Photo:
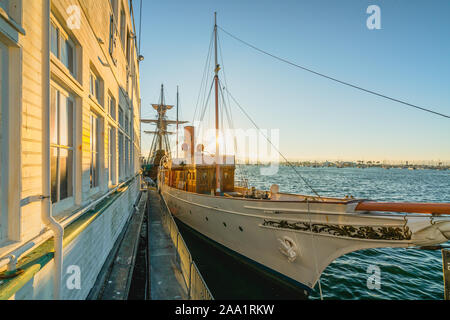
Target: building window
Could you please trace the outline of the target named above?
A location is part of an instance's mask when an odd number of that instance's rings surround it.
[[[76,76],[76,51],[74,42],[63,30],[55,21],[51,21],[51,51],[55,57],[56,57],[65,65],[72,75]]]
[[[0,8],[3,8],[8,14],[9,12],[9,0],[0,0]]]
[[[59,57],[59,41],[60,39],[59,34],[59,30],[55,25],[54,23],[51,23],[51,52],[57,57]]]
[[[73,196],[73,167],[74,163],[73,146],[74,99],[67,94],[51,86],[51,93],[50,137],[51,149],[51,199],[53,203],[56,203]]]
[[[11,18],[15,22],[20,25],[22,25],[22,1],[24,0],[0,0],[0,8],[3,8],[10,19]]]
[[[125,118],[124,129],[126,134],[129,134],[129,121],[128,116],[125,116]]]
[[[108,112],[113,119],[116,120],[116,102],[114,98],[114,97],[111,96],[113,95],[109,95],[108,98]]]
[[[111,127],[109,129],[109,135],[108,139],[109,143],[109,152],[108,163],[109,161],[108,170],[108,180],[109,178],[108,184],[110,185],[114,185],[116,181],[116,169],[115,171],[116,165],[116,141],[115,136],[116,133],[115,128]]]
[[[103,80],[96,74],[91,70],[90,75],[90,93],[91,97],[101,105],[103,105],[102,101],[103,99]]]
[[[117,32],[115,19],[113,13],[110,17],[110,26],[109,45],[109,51],[111,58],[112,58],[114,63],[116,63],[116,59],[115,59],[114,55],[116,44],[116,36]]]
[[[127,176],[129,175],[129,171],[130,153],[129,147],[130,145],[130,141],[127,137],[125,144],[125,175]]]
[[[101,139],[100,120],[97,115],[91,112],[90,119],[90,151],[91,155],[90,168],[90,187],[91,189],[99,186],[100,160],[100,145]]]
[[[130,136],[132,132],[132,130],[133,124],[132,126],[133,123],[130,117],[129,126],[129,132],[128,132]]]
[[[124,135],[121,133],[119,133],[118,147],[119,161],[119,178],[122,180],[124,176]]]
[[[125,50],[126,31],[126,19],[125,12],[122,8],[120,16],[120,34],[122,46],[123,50]]]
[[[123,110],[121,106],[119,106],[118,117],[119,123],[119,125],[122,129],[124,126],[124,114]]]
[[[131,51],[132,41],[130,32],[127,29],[127,34],[126,51],[126,59],[129,66],[130,64],[130,59]]]

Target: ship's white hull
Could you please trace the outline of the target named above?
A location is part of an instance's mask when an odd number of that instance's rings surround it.
[[[313,288],[320,275],[333,260],[347,253],[364,249],[386,247],[403,247],[431,245],[446,242],[450,232],[450,227],[447,218],[432,218],[421,215],[412,215],[408,216],[371,213],[354,213],[355,203],[328,203],[289,201],[255,200],[251,199],[219,197],[192,193],[161,185],[161,194],[172,214],[184,223],[198,232],[237,253],[285,276],[309,288]]]

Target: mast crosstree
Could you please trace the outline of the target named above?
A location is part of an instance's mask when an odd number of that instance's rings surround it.
[[[144,131],[145,135],[146,134],[154,135],[151,146],[148,156],[147,160],[147,164],[157,166],[164,155],[171,153],[171,149],[168,136],[176,133],[168,131],[168,125],[177,125],[178,130],[178,125],[188,123],[187,121],[178,121],[178,116],[176,120],[169,120],[166,115],[167,111],[173,109],[174,105],[167,105],[165,102],[164,90],[164,86],[162,83],[161,88],[161,98],[159,104],[152,104],[153,109],[157,112],[157,119],[141,119],[141,122],[145,124],[155,124],[156,126],[155,130],[151,131]]]

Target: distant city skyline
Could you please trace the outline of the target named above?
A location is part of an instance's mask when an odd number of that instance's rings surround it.
[[[146,59],[141,64],[142,118],[155,117],[149,104],[157,102],[161,83],[165,83],[167,104],[176,104],[176,86],[180,87],[181,119],[192,121],[212,30],[214,10],[218,12],[218,24],[228,31],[269,52],[337,78],[446,114],[450,114],[450,44],[448,40],[450,2],[400,1],[288,1],[238,1],[168,1],[162,2],[144,2],[142,28],[142,52]],[[219,35],[229,89],[261,128],[280,129],[280,150],[290,160],[312,159],[323,160],[430,161],[450,161],[450,120],[349,88],[294,68],[256,52],[219,31]],[[366,25],[368,5],[377,4],[381,11],[381,30],[369,30]],[[232,107],[236,128],[252,128],[236,107]],[[143,135],[142,144],[143,156],[147,156],[152,136]],[[175,118],[175,110],[169,116]]]
[[[321,159],[315,158],[317,159],[311,158],[288,158],[288,162],[328,162],[353,162],[358,163],[356,162],[361,161],[364,163],[370,163],[368,162],[376,163],[378,162],[382,164],[410,164],[412,165],[417,164],[438,165],[440,162],[444,165],[450,165],[450,160],[443,160],[439,159],[435,160],[410,160],[406,159],[402,160],[391,160],[385,159],[381,160],[375,159],[368,159],[364,160],[360,159]],[[282,158],[279,163],[286,162]],[[242,160],[244,159],[239,159]]]
[[[440,164],[444,166],[450,166],[450,160],[366,160],[344,159],[288,159],[289,162],[294,163],[310,162],[313,163],[317,162],[318,163],[323,163],[327,162],[334,163],[339,163],[350,162],[357,163],[360,161],[365,164],[370,163],[374,164],[397,165],[428,165],[437,166]],[[285,160],[280,160],[279,163],[285,163]],[[268,162],[262,161],[260,163],[266,163]],[[245,162],[244,160],[240,159],[240,160]]]

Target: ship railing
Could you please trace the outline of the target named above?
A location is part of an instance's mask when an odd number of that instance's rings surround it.
[[[214,300],[214,299],[195,262],[193,261],[192,256],[185,242],[178,229],[178,227],[172,216],[168,210],[162,210],[163,214],[162,219],[163,225],[176,248],[177,256],[177,262],[179,263],[183,279],[188,292],[188,299],[193,300]]]

